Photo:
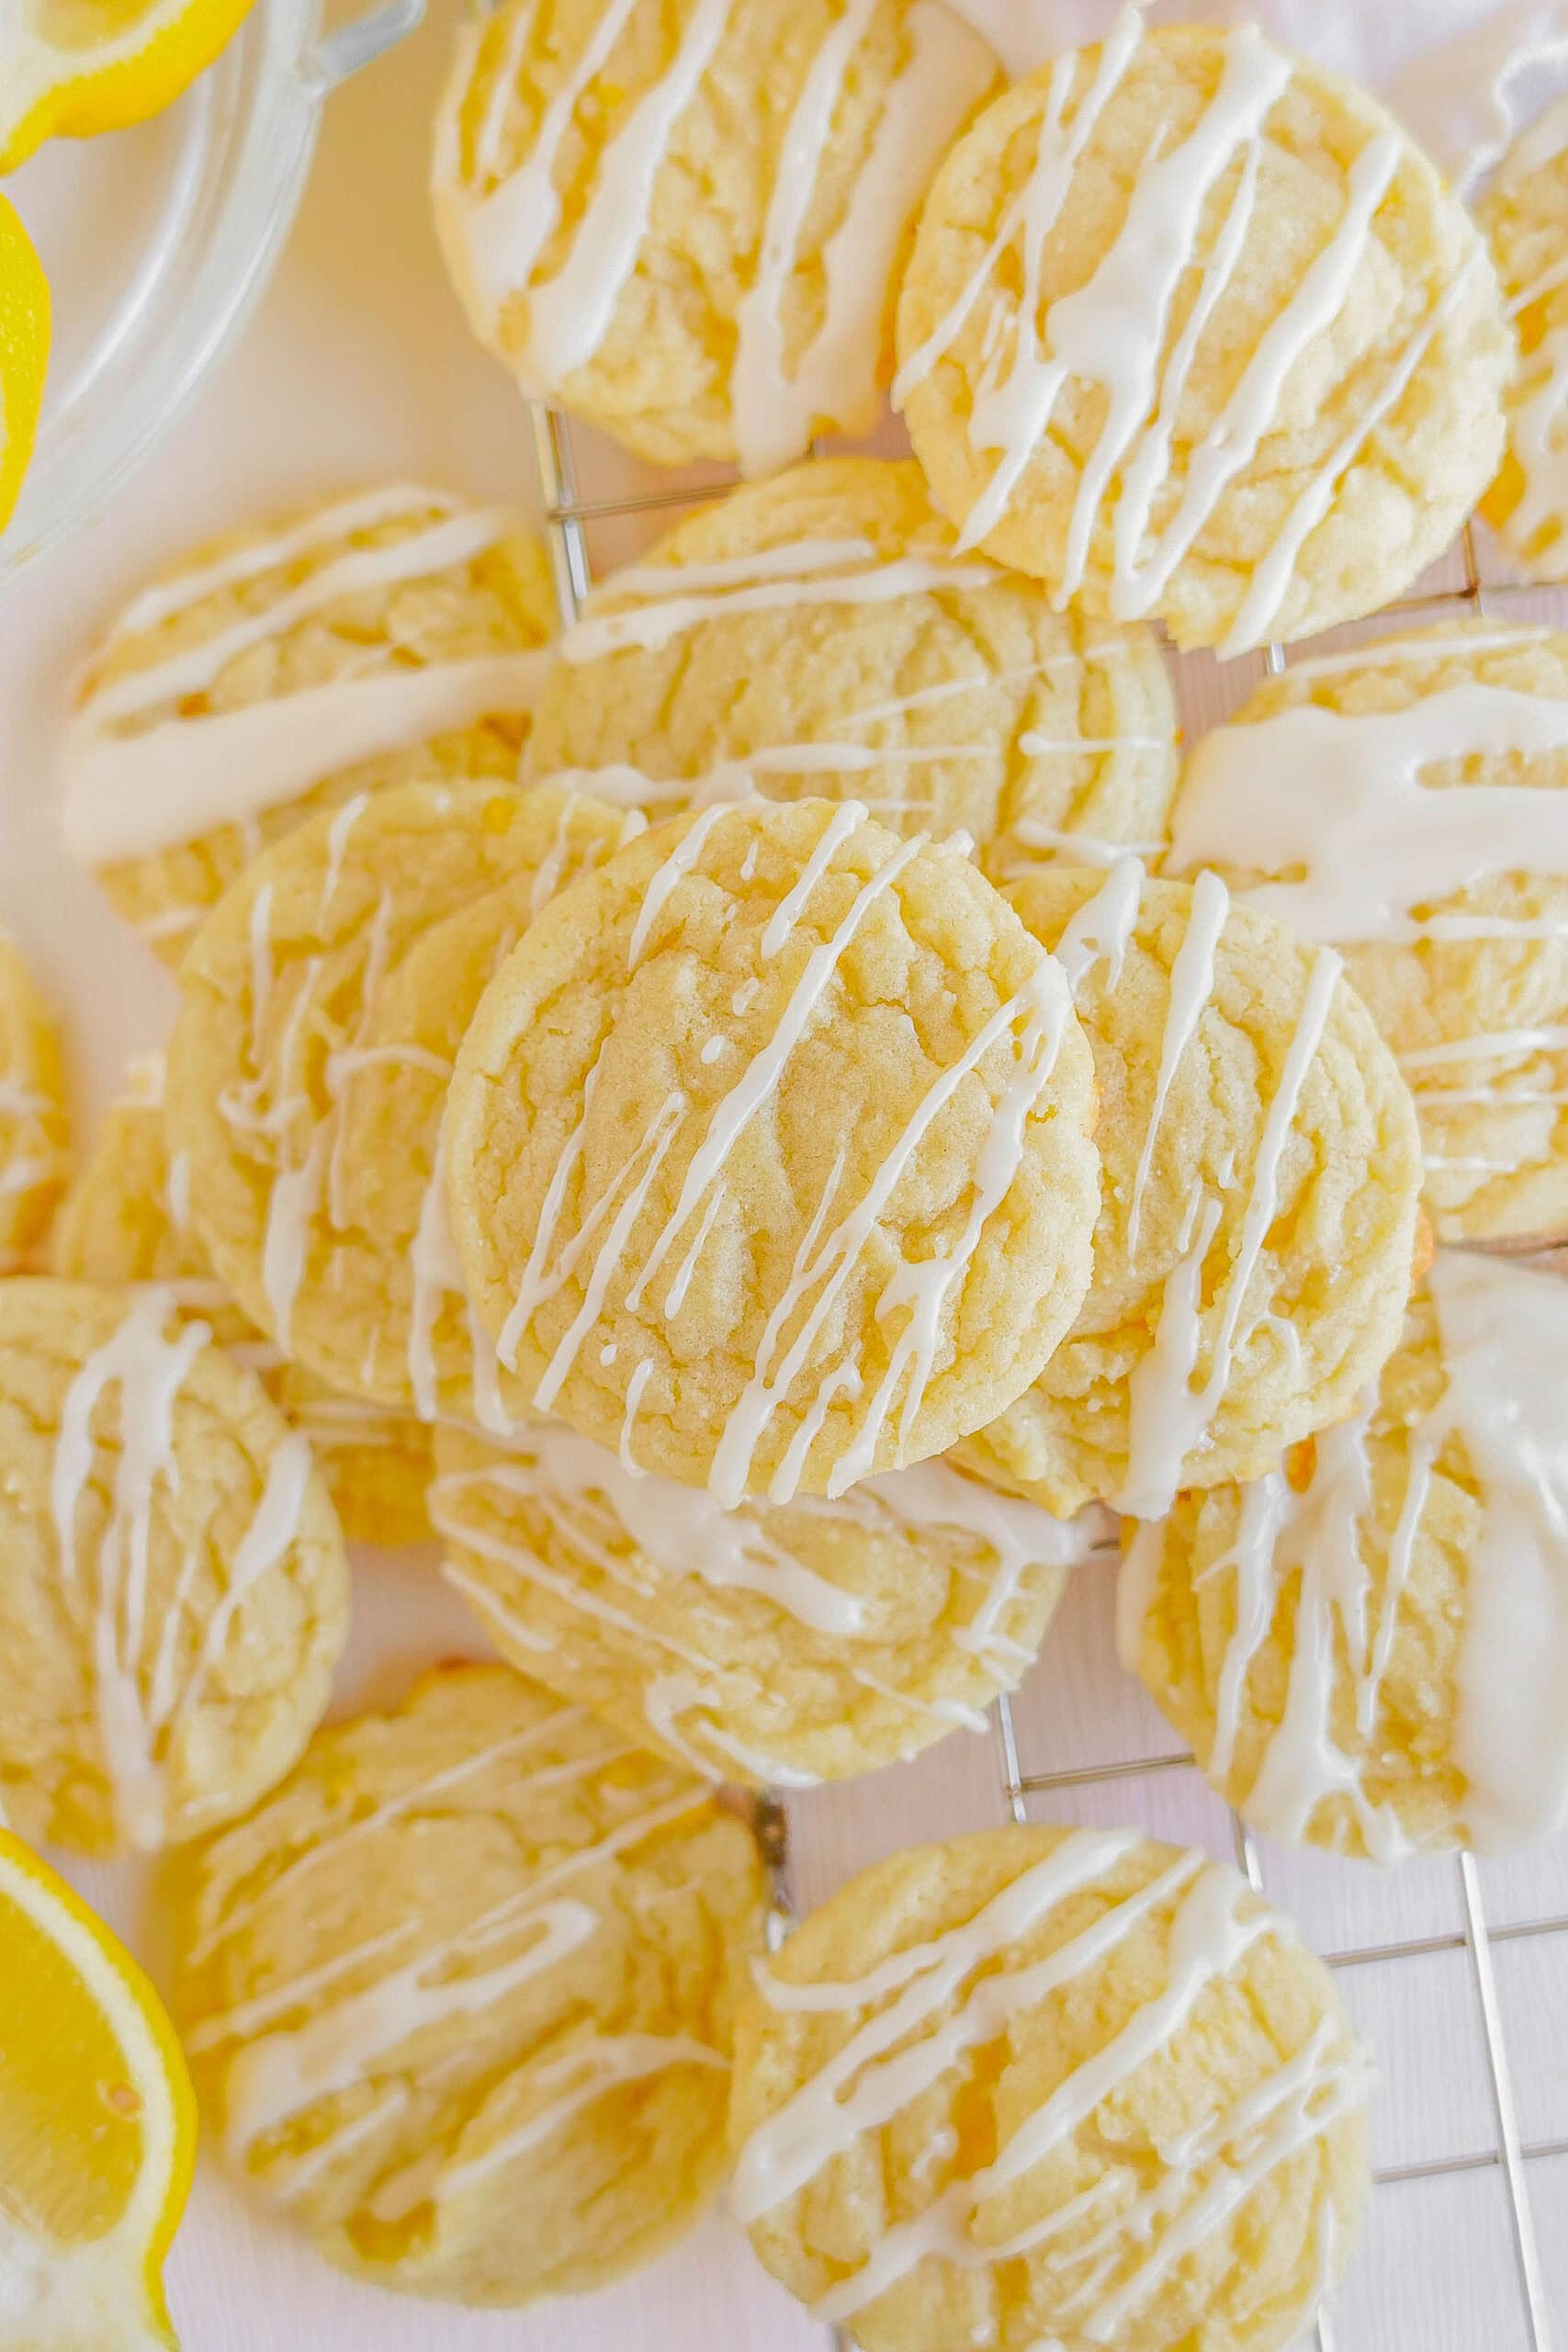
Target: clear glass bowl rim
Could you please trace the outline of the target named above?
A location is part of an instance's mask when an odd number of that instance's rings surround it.
[[[186,139],[207,143],[204,184],[151,292],[147,331],[128,333],[123,351],[110,350],[85,385],[67,388],[64,406],[47,415],[37,455],[10,527],[0,538],[0,597],[20,574],[101,514],[169,432],[243,326],[267,283],[297,214],[315,147],[322,101],[334,85],[413,27],[423,11],[423,0],[389,0],[323,39],[321,0],[257,0],[257,6],[197,93]]]

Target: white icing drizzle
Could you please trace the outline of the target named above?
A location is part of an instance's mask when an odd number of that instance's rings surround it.
[[[373,594],[386,587],[467,565],[499,543],[514,526],[505,510],[489,510],[460,515],[434,525],[378,548],[349,551],[288,588],[257,612],[245,614],[214,634],[158,662],[91,688],[82,701],[82,712],[100,729],[118,720],[140,718],[158,707],[209,692],[228,664],[254,647],[282,636],[340,600]]]
[[[615,2088],[628,2083],[645,2081],[681,2066],[728,2073],[728,2062],[708,2045],[689,2035],[629,2034],[599,2037],[541,2065],[534,2077],[542,2090],[563,2086],[558,2097],[482,2152],[438,2172],[433,2193],[443,2199],[457,2196],[558,2133],[579,2112]]]
[[[531,391],[547,398],[565,376],[588,363],[602,345],[649,225],[654,187],[676,125],[712,62],[728,25],[731,0],[698,0],[684,21],[671,62],[628,109],[600,153],[591,189],[561,261],[547,279],[536,275],[564,215],[554,173],[580,103],[605,67],[634,14],[637,0],[609,0],[579,55],[541,112],[519,166],[499,177],[504,110],[533,30],[532,10],[519,10],[510,53],[502,60],[491,118],[476,155],[477,183],[464,186],[457,108],[446,109],[437,143],[435,183],[462,206],[466,270],[493,328],[518,295],[529,295],[525,342],[513,364]],[[481,24],[466,28],[454,86],[466,86],[483,35]]]
[[[1519,499],[1506,524],[1506,537],[1517,560],[1527,573],[1545,580],[1556,577],[1561,559],[1561,543],[1568,514],[1568,435],[1562,430],[1568,413],[1568,322],[1550,327],[1525,364],[1534,389],[1513,408],[1508,446],[1523,477]],[[1541,548],[1533,551],[1530,543],[1544,535]]]
[[[583,664],[630,647],[654,650],[715,619],[767,610],[872,605],[918,594],[982,588],[1002,576],[989,564],[960,560],[938,548],[882,560],[873,543],[862,537],[795,541],[707,563],[649,563],[615,573],[604,593],[617,600],[610,610],[595,609],[597,599],[559,640],[558,654],[568,663]],[[637,601],[625,606],[618,601],[628,594]]]
[[[1229,914],[1229,893],[1217,876],[1206,871],[1199,875],[1193,892],[1189,923],[1172,966],[1165,1028],[1162,1037],[1155,1096],[1136,1170],[1128,1220],[1128,1262],[1136,1262],[1142,1207],[1170,1087],[1182,1057],[1194,1036],[1213,989],[1216,954]]]
[[[694,1576],[716,1589],[752,1590],[826,1638],[845,1640],[865,1631],[863,1603],[790,1552],[776,1521],[753,1505],[727,1510],[709,1494],[645,1472],[630,1476],[617,1456],[556,1423],[542,1423],[513,1438],[509,1453],[478,1471],[444,1473],[431,1487],[432,1517],[448,1540],[461,1546],[472,1534],[466,1513],[447,1507],[464,1492],[513,1498],[544,1510],[555,1533],[592,1566],[616,1578],[626,1573],[609,1550],[618,1531],[671,1577]],[[866,1480],[836,1502],[799,1497],[790,1508],[811,1519],[851,1521],[881,1537],[900,1530],[968,1536],[995,1555],[984,1601],[959,1639],[981,1652],[1000,1642],[998,1623],[1032,1570],[1071,1565],[1083,1556],[1092,1535],[1084,1525],[1061,1523],[1032,1504],[993,1492],[937,1461]],[[525,1577],[532,1572],[525,1555],[515,1565]]]
[[[919,0],[909,14],[910,57],[886,92],[868,151],[849,188],[840,220],[818,254],[803,252],[801,242],[838,108],[876,0],[848,0],[813,55],[783,140],[752,278],[739,302],[730,394],[741,461],[747,473],[767,472],[802,453],[819,424],[859,434],[875,423],[882,318],[897,253],[908,223],[950,138],[995,74],[995,58],[986,43],[934,0]],[[680,119],[713,62],[728,25],[731,0],[695,0],[668,67],[639,96],[599,154],[586,201],[550,277],[538,274],[564,216],[555,174],[579,107],[608,64],[633,16],[635,0],[612,0],[533,127],[525,155],[510,171],[503,163],[506,114],[535,28],[533,10],[521,10],[498,67],[489,119],[476,144],[474,175],[465,179],[457,108],[447,109],[437,141],[436,184],[461,215],[465,274],[493,335],[525,295],[521,347],[508,356],[528,389],[547,397],[602,348],[651,223],[656,184]],[[806,346],[787,366],[781,301],[796,270],[807,262],[821,266],[822,320]],[[457,85],[470,79],[483,28],[466,32]]]
[[[1568,875],[1568,792],[1546,786],[1460,784],[1427,788],[1422,772],[1437,763],[1477,757],[1543,757],[1568,752],[1568,699],[1473,681],[1429,694],[1401,710],[1347,715],[1310,703],[1284,708],[1254,723],[1220,728],[1200,741],[1190,761],[1174,816],[1167,871],[1185,873],[1213,858],[1269,876],[1300,874],[1301,879],[1266,880],[1244,893],[1245,902],[1287,923],[1302,937],[1341,944],[1512,934],[1515,925],[1438,916],[1418,921],[1415,912],[1493,876],[1511,873]],[[1443,650],[1458,659],[1468,650],[1461,637]]]
[[[1089,2120],[1103,2100],[1173,2041],[1201,1999],[1263,1937],[1288,1938],[1286,1923],[1260,1905],[1238,1917],[1247,1891],[1236,1874],[1188,1853],[1043,1960],[976,1973],[1069,1894],[1103,1878],[1136,1843],[1130,1835],[1077,1831],[966,1923],[897,1953],[853,1983],[791,1985],[760,1967],[757,1983],[771,2007],[864,2017],[825,2065],[757,2129],[740,2149],[732,2197],[737,2219],[749,2225],[804,2188],[863,2132],[879,2129],[925,2094],[968,2052],[1005,2035],[1012,2019],[1101,1965],[1152,1913],[1171,1908],[1167,1978],[1109,2041],[1067,2075],[972,2178],[953,2181],[919,2214],[887,2227],[863,2265],[820,2298],[815,2314],[831,2324],[850,2320],[930,2256],[975,2268],[1044,2252],[1050,2308],[1085,2341],[1108,2343],[1172,2267],[1237,2208],[1269,2173],[1323,2133],[1361,2092],[1362,2063],[1340,2027],[1326,2018],[1273,2075],[1164,2151],[1160,2175],[1147,2186],[1113,2165],[1089,2199],[1119,2198],[1103,2231],[1052,2257],[1044,2249],[1086,2209],[1080,2199],[1002,2239],[980,2225],[987,2200],[1007,2191]]]
[[[1270,548],[1254,571],[1248,592],[1218,653],[1228,660],[1259,646],[1270,636],[1293,577],[1296,560],[1308,538],[1327,514],[1342,480],[1383,421],[1398,405],[1441,330],[1468,291],[1472,272],[1486,266],[1478,244],[1447,282],[1440,295],[1406,337],[1375,397],[1357,413],[1356,419],[1301,493]]]
[[[154,1612],[151,1604],[152,1546],[158,1494],[177,1485],[174,1417],[191,1369],[212,1340],[206,1323],[184,1320],[168,1339],[164,1328],[177,1316],[175,1295],[167,1285],[138,1286],[120,1326],[80,1365],[62,1399],[51,1470],[50,1505],[62,1582],[68,1592],[84,1592],[87,1583],[78,1548],[77,1518],[108,1432],[93,1425],[106,1400],[118,1394],[109,1512],[96,1546],[89,1642],[102,1759],[120,1830],[130,1844],[149,1849],[162,1841],[166,1817],[165,1760],[171,1741],[200,1700],[236,1616],[255,1587],[282,1559],[296,1539],[310,1470],[310,1445],[295,1434],[274,1453],[256,1509],[228,1565],[225,1589],[211,1609],[194,1662],[181,1682],[175,1657],[201,1552],[195,1548],[169,1606]]]
[[[68,732],[63,762],[62,833],[71,854],[90,865],[145,855],[299,797],[345,768],[476,724],[491,715],[529,709],[549,656],[540,649],[361,673],[273,699],[197,718],[167,719],[128,737],[98,731],[85,713]]]
[[[1105,40],[1087,88],[1066,119],[1080,62],[1068,52],[1051,67],[1032,170],[948,312],[898,372],[894,399],[900,404],[953,345],[988,289],[989,318],[967,426],[972,447],[997,458],[959,533],[961,550],[983,544],[998,525],[1070,382],[1095,386],[1104,393],[1104,421],[1082,465],[1056,596],[1065,605],[1081,588],[1096,532],[1111,499],[1111,612],[1123,621],[1154,613],[1228,490],[1258,458],[1290,378],[1309,348],[1340,313],[1371,244],[1374,219],[1395,181],[1402,148],[1394,132],[1377,133],[1350,164],[1343,216],[1255,345],[1244,370],[1177,481],[1173,474],[1177,420],[1209,322],[1241,272],[1255,218],[1266,120],[1291,81],[1292,62],[1247,25],[1227,35],[1218,87],[1192,130],[1172,148],[1154,142],[1132,187],[1120,230],[1086,284],[1044,307],[1043,260],[1084,153],[1133,62],[1142,38],[1141,11],[1126,10]],[[1312,475],[1255,573],[1224,649],[1228,655],[1262,640],[1286,594],[1302,545],[1326,512],[1343,473],[1404,390],[1452,302],[1453,284],[1397,355],[1353,427]],[[1196,260],[1209,199],[1238,160],[1239,176],[1206,264]],[[1195,266],[1199,275],[1185,322],[1166,347],[1174,300]],[[1003,288],[997,266],[1015,254],[1017,293]]]
[[[1276,1216],[1280,1166],[1306,1080],[1323,1038],[1343,967],[1336,952],[1323,947],[1314,962],[1302,1009],[1259,1137],[1236,1248],[1222,1294],[1208,1375],[1198,1390],[1191,1385],[1201,1344],[1201,1283],[1203,1265],[1224,1214],[1219,1198],[1194,1194],[1196,1237],[1166,1280],[1155,1342],[1129,1377],[1128,1462],[1115,1509],[1129,1516],[1154,1520],[1168,1511],[1190,1458],[1201,1447],[1224,1394],[1242,1329],[1247,1293]]]
[[[1495,1850],[1555,1835],[1568,1817],[1568,1453],[1559,1408],[1568,1361],[1562,1286],[1552,1276],[1498,1261],[1440,1251],[1427,1277],[1442,1338],[1448,1389],[1438,1412],[1461,1437],[1484,1501],[1482,1532],[1468,1563],[1466,1637],[1461,1658],[1455,1758],[1466,1776],[1465,1822],[1472,1844]]]
[[[772,472],[803,452],[815,430],[825,424],[852,435],[867,434],[876,423],[882,319],[900,243],[943,151],[995,74],[995,58],[986,44],[944,6],[920,0],[908,12],[911,61],[887,91],[869,153],[851,189],[842,218],[820,254],[824,288],[822,324],[788,369],[780,300],[801,257],[800,240],[852,61],[874,14],[878,0],[848,0],[812,62],[781,148],[755,277],[738,306],[736,347],[730,387],[740,464],[749,476]]]
[[[1098,964],[1105,964],[1109,989],[1116,988],[1140,911],[1146,876],[1137,857],[1119,853],[1103,885],[1074,913],[1054,952],[1075,999]]]
[[[159,628],[216,595],[291,565],[318,549],[427,510],[442,523],[461,514],[461,503],[444,491],[423,485],[393,484],[336,502],[305,516],[288,527],[196,566],[184,568],[140,593],[119,612],[109,646]]]
[[[249,2147],[296,2113],[355,2087],[376,2064],[416,2034],[456,2018],[477,2018],[527,1981],[552,1969],[592,1939],[601,1925],[596,1910],[581,1901],[568,1896],[520,1913],[516,1905],[503,1905],[445,1944],[418,1955],[299,2025],[260,2036],[233,2052],[225,2079],[226,2141],[231,2155],[242,2160]],[[537,1931],[521,1952],[489,1968],[443,1977],[440,1968],[504,1929],[501,1911],[510,1910],[504,1928]]]
[[[1568,1460],[1555,1407],[1554,1363],[1568,1374],[1562,1286],[1553,1276],[1444,1250],[1427,1278],[1439,1325],[1445,1387],[1435,1408],[1409,1434],[1407,1476],[1376,1603],[1361,1534],[1373,1505],[1367,1442],[1376,1407],[1317,1436],[1312,1479],[1299,1494],[1280,1471],[1242,1491],[1234,1541],[1203,1575],[1234,1578],[1235,1626],[1220,1670],[1208,1772],[1222,1786],[1233,1770],[1250,1670],[1292,1577],[1299,1575],[1285,1702],[1242,1806],[1253,1825],[1285,1842],[1303,1842],[1321,1804],[1346,1799],[1369,1855],[1385,1864],[1411,1850],[1395,1806],[1369,1797],[1364,1774],[1380,1755],[1382,1689],[1436,1466],[1447,1442],[1457,1436],[1480,1489],[1481,1529],[1469,1550],[1457,1670],[1459,1702],[1451,1756],[1467,1781],[1461,1815],[1469,1843],[1493,1852],[1553,1834],[1568,1815]],[[1129,1548],[1118,1593],[1118,1649],[1124,1665],[1136,1671],[1145,1623],[1159,1602],[1164,1529],[1142,1527]],[[1356,1745],[1348,1754],[1334,1734],[1334,1707],[1342,1675],[1348,1675]]]
[[[228,664],[252,648],[280,636],[337,601],[465,567],[500,543],[515,526],[505,510],[462,511],[439,493],[399,489],[333,508],[289,531],[151,591],[130,608],[109,646],[195,607],[207,596],[288,564],[317,547],[434,503],[438,519],[388,545],[346,552],[194,646],[88,691],[67,732],[62,760],[62,831],[71,853],[89,864],[152,854],[223,824],[243,823],[346,767],[531,704],[547,656],[540,650],[486,654],[411,667],[390,650],[380,667],[352,670],[336,680],[230,710],[155,718],[159,709],[209,691]],[[116,729],[144,718],[152,722],[126,734]]]

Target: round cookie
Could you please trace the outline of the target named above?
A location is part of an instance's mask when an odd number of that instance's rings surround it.
[[[984,1730],[983,1708],[1001,1690],[1014,1689],[1035,1657],[1073,1562],[1085,1556],[1096,1531],[1061,1524],[1025,1502],[992,1492],[936,1461],[864,1482],[840,1499],[724,1510],[711,1496],[637,1469],[557,1422],[535,1422],[503,1449],[458,1430],[439,1430],[431,1511],[448,1550],[444,1572],[515,1665],[705,1776],[760,1785],[798,1786],[843,1778],[919,1752],[959,1725]]]
[[[1232,720],[1197,743],[1183,776],[1165,870],[1180,874],[1213,865],[1248,904],[1344,952],[1348,978],[1399,1060],[1415,1094],[1425,1151],[1427,1204],[1441,1239],[1550,1237],[1568,1232],[1568,633],[1484,619],[1446,625],[1299,665],[1266,682]]]
[[[171,1172],[163,1117],[164,1057],[151,1055],[131,1065],[128,1092],[107,1110],[96,1147],[63,1201],[51,1238],[51,1269],[63,1278],[116,1283],[155,1282],[167,1286],[182,1311],[201,1316],[226,1353],[255,1372],[288,1419],[309,1436],[347,1540],[391,1547],[422,1542],[431,1535],[425,1498],[433,1470],[430,1430],[415,1418],[341,1395],[284,1356],[243,1315],[214,1276],[189,1224],[188,1170],[180,1164]]]
[[[474,2305],[513,2304],[603,2285],[654,2256],[698,2220],[722,2179],[733,2007],[762,1929],[761,1871],[750,1832],[696,1782],[500,1667],[467,1665],[427,1675],[394,1713],[367,1716],[320,1734],[291,1780],[247,1821],[209,1842],[188,1866],[179,1913],[175,2009],[215,2137],[257,2190],[307,2230],[327,2259],[389,2289]]]
[[[842,1886],[761,1970],[737,2022],[731,2206],[765,2266],[824,2322],[842,2324],[866,2352],[1024,2351],[1111,2345],[1120,2352],[1276,2352],[1295,2340],[1343,2269],[1367,2191],[1366,2065],[1327,1970],[1232,1869],[1133,1833],[1032,1826],[985,1832],[896,1854]]]
[[[1568,100],[1551,105],[1510,151],[1476,209],[1518,334],[1519,356],[1506,392],[1507,453],[1481,508],[1487,521],[1499,532],[1517,565],[1530,577],[1557,582],[1568,578],[1568,277],[1562,259],[1568,232]]]
[[[1061,975],[1003,900],[957,850],[897,840],[854,802],[716,806],[657,827],[563,891],[531,926],[486,993],[458,1057],[447,1114],[452,1226],[472,1299],[528,1404],[649,1469],[738,1503],[743,1494],[839,1493],[862,1476],[926,1458],[989,1418],[1039,1371],[1082,1301],[1098,1190],[1092,1066]]]
[[[411,784],[317,816],[256,860],[214,911],[187,956],[169,1059],[167,1119],[172,1148],[186,1160],[193,1220],[205,1250],[251,1319],[331,1385],[397,1408],[446,1408],[499,1419],[483,1336],[467,1317],[443,1215],[439,1125],[451,1057],[492,958],[562,875],[603,854],[622,837],[626,818],[563,794],[466,785]],[[416,986],[405,987],[404,964],[417,950]],[[485,901],[507,891],[499,920]]]
[[[1349,1420],[1306,1443],[1260,1483],[1180,1496],[1169,1520],[1140,1528],[1129,1547],[1119,1593],[1119,1649],[1184,1736],[1216,1788],[1258,1830],[1388,1862],[1414,1850],[1459,1846],[1495,1852],[1555,1835],[1568,1820],[1568,1459],[1562,1434],[1561,1382],[1568,1376],[1568,1295],[1558,1277],[1489,1259],[1439,1250],[1376,1390]]]
[[[628,0],[565,0],[547,12],[511,0],[463,28],[439,119],[432,181],[436,227],[452,277],[475,333],[535,398],[552,400],[657,463],[718,458],[764,474],[804,454],[816,432],[866,434],[877,424],[891,368],[893,294],[916,210],[945,146],[998,77],[992,49],[938,0],[685,0],[657,9]]]
[[[1012,903],[1066,970],[1095,1059],[1104,1176],[1090,1288],[1070,1333],[1028,1391],[958,1453],[963,1463],[1065,1514],[1097,1498],[1137,1517],[1159,1516],[1179,1488],[1261,1475],[1290,1443],[1348,1414],[1395,1345],[1417,1245],[1420,1146],[1408,1091],[1331,950],[1303,946],[1280,923],[1234,905],[1213,875],[1190,885],[1149,880],[1131,859],[1105,877],[1057,867],[1013,886]]]
[[[1235,653],[1271,639],[1299,638],[1375,609],[1401,593],[1445,547],[1490,481],[1503,447],[1502,397],[1513,348],[1498,286],[1472,222],[1393,119],[1364,91],[1274,47],[1255,28],[1148,29],[1128,10],[1100,46],[1066,54],[996,99],[950,151],[928,197],[898,304],[896,393],[936,503],[960,529],[960,541],[1044,581],[1058,600],[1114,619],[1162,618],[1179,645]]]
[[[1175,703],[1154,633],[1055,612],[1036,582],[953,554],[953,537],[912,462],[845,458],[813,460],[767,482],[743,487],[684,521],[635,567],[609,576],[560,641],[539,695],[527,773],[575,772],[587,788],[626,795],[662,813],[715,788],[729,772],[769,797],[857,797],[897,831],[968,831],[991,878],[1059,852],[1086,864],[1127,846],[1150,854],[1162,842],[1177,770]]]
[[[254,1376],[212,1343],[207,1327],[179,1315],[170,1291],[21,1278],[0,1284],[0,1797],[7,1821],[23,1835],[97,1855],[181,1841],[242,1811],[292,1766],[323,1710],[346,1630],[348,1586],[341,1532],[304,1438],[289,1430]]]
[[[128,605],[89,657],[62,756],[63,830],[73,854],[95,869],[112,903],[169,963],[177,963],[199,922],[254,854],[311,814],[416,777],[513,777],[555,612],[544,548],[514,514],[401,483],[341,499],[209,542]]]
[[[0,1277],[20,1271],[44,1237],[67,1175],[67,1125],[62,1067],[56,1027],[12,934],[0,924]]]

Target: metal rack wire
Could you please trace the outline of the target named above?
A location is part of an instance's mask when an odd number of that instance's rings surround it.
[[[1374,2176],[1380,2190],[1417,2180],[1501,2171],[1507,2193],[1509,2223],[1529,2352],[1553,2352],[1554,2338],[1529,2185],[1529,2166],[1568,2154],[1568,2137],[1526,2143],[1522,2137],[1495,1962],[1495,1945],[1568,1933],[1568,1913],[1489,1927],[1475,1859],[1466,1852],[1455,1860],[1462,1928],[1448,1933],[1357,1945],[1324,1954],[1331,1968],[1345,1973],[1377,1962],[1401,1963],[1449,1951],[1465,1952],[1483,2042],[1495,2136],[1491,2149],[1385,2167]],[[590,525],[671,514],[723,494],[730,482],[672,485],[623,496],[585,495],[570,422],[555,409],[528,404],[544,502],[553,579],[562,625],[574,619],[594,580],[586,531]],[[1023,1770],[1012,1705],[1003,1695],[992,1709],[993,1745],[1003,1817],[1021,1825],[1029,1822],[1031,1800],[1193,1768],[1190,1752],[1164,1753],[1039,1772]],[[1474,533],[1468,525],[1462,536],[1463,585],[1432,594],[1414,594],[1385,607],[1382,618],[1458,610],[1482,616],[1489,605],[1528,593],[1522,586],[1483,581]],[[787,1815],[776,1797],[760,1799],[754,1813],[772,1881],[769,1945],[780,1943],[793,1920]],[[1235,1860],[1254,1889],[1262,1892],[1265,1880],[1258,1846],[1240,1816],[1229,1815]],[[1309,2339],[1320,2352],[1381,2352],[1381,2346],[1345,2345],[1326,2314]],[[1277,674],[1288,666],[1290,649],[1276,642],[1266,649],[1267,668]],[[833,2330],[826,2337],[836,2352],[848,2352],[848,2338]]]

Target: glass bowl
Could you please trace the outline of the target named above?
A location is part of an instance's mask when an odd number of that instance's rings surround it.
[[[55,339],[40,435],[18,506],[0,542],[0,593],[22,571],[99,514],[171,427],[245,320],[265,284],[295,217],[317,137],[321,106],[333,88],[413,28],[424,0],[387,0],[331,33],[321,31],[321,0],[261,0],[215,65],[166,113],[134,130],[87,142],[52,141],[7,186],[39,244],[52,288]]]

